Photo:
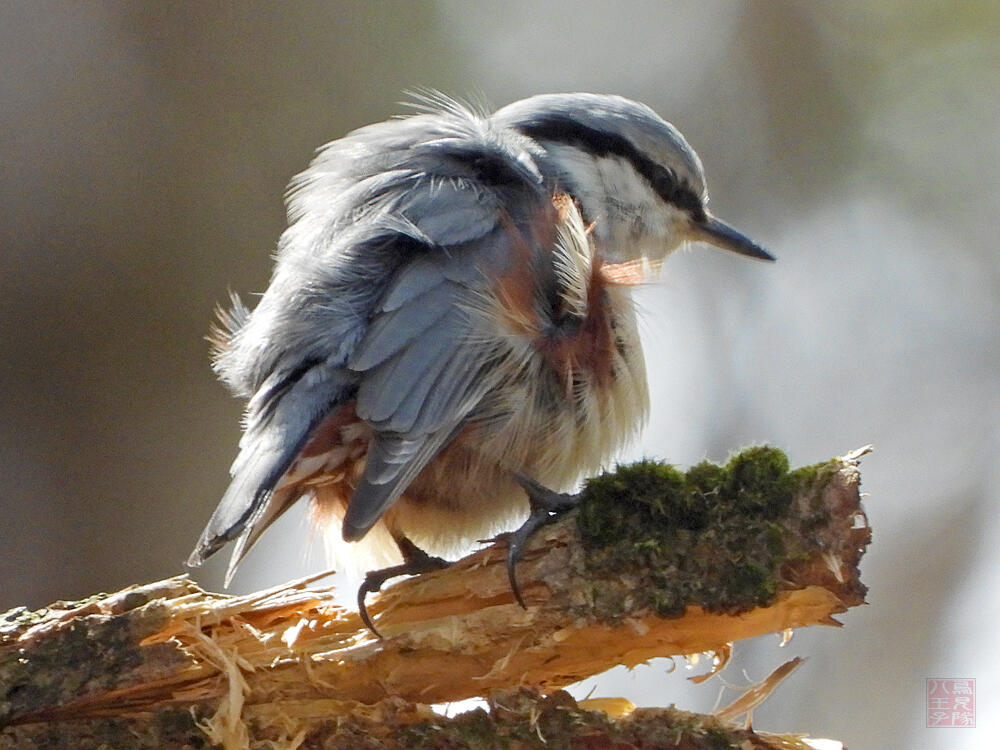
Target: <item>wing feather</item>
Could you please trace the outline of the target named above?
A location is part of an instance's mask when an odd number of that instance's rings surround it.
[[[356,412],[375,427],[365,472],[349,507],[344,527],[345,538],[360,538],[448,441],[491,385],[478,376],[483,352],[474,343],[467,309],[480,293],[485,268],[511,252],[499,239],[509,226],[526,222],[548,194],[522,137],[468,111],[452,108],[361,128],[324,148],[288,189],[289,227],[282,237],[272,283],[255,310],[234,325],[215,364],[220,376],[237,394],[249,399],[245,433],[230,485],[191,556],[191,565],[199,564],[228,541],[238,540],[229,574],[267,526],[301,495],[302,488],[280,482],[329,412],[356,398]]]
[[[425,413],[432,395],[441,388],[442,381],[451,376],[457,371],[466,371],[470,369],[465,353],[461,347],[451,347],[449,351],[445,351],[433,361],[429,363],[426,369],[416,381],[396,410],[393,416],[393,428],[406,433],[425,434],[446,420],[446,416],[439,412],[432,415],[429,412],[424,420],[420,420],[420,415]]]
[[[395,279],[391,282],[376,308],[381,312],[391,312],[441,284],[445,277],[448,256],[438,252],[428,252],[414,259],[398,273]]]
[[[377,435],[370,446],[365,474],[356,488],[343,521],[342,532],[344,540],[353,541],[361,539],[397,499],[405,488],[448,441],[460,420],[456,420],[451,430],[443,430],[436,434],[425,435],[420,440],[412,441],[395,434],[385,433]]]
[[[349,368],[360,371],[368,370],[395,355],[441,320],[448,312],[453,292],[440,276],[439,283],[411,300],[405,305],[379,316],[373,320],[366,330],[364,336],[349,361]]]
[[[402,413],[415,410],[414,406],[407,406],[407,400],[420,401],[421,385],[428,372],[440,366],[441,361],[449,360],[456,349],[468,345],[472,324],[466,312],[454,306],[454,299],[459,293],[453,289],[451,298],[445,302],[444,313],[434,326],[427,329],[418,336],[410,338],[400,352],[388,362],[369,371],[362,380],[357,394],[357,413],[379,431],[402,432],[406,430],[405,420],[399,418]]]

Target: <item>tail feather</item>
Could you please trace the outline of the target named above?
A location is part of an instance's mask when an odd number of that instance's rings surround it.
[[[264,531],[293,504],[299,495],[295,487],[275,489],[309,439],[314,430],[333,407],[349,398],[353,391],[355,376],[343,370],[331,368],[324,363],[313,367],[301,374],[293,386],[279,390],[276,403],[265,403],[248,416],[248,427],[241,444],[241,449],[232,469],[233,479],[208,523],[188,561],[188,566],[197,567],[231,541],[237,541],[226,575],[227,586],[239,563]]]
[[[276,508],[279,493],[287,496],[288,492],[276,493],[272,490],[292,463],[307,437],[312,425],[307,423],[299,427],[300,436],[298,441],[284,443],[282,431],[266,430],[245,446],[238,457],[232,481],[209,521],[188,561],[188,566],[197,567],[233,539],[239,539],[233,560],[241,559],[249,549],[250,537],[255,538],[285,510]]]

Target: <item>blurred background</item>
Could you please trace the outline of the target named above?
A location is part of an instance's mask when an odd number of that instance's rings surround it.
[[[227,483],[241,408],[212,377],[204,334],[229,288],[247,295],[265,289],[284,217],[281,193],[319,144],[400,111],[405,89],[424,86],[501,105],[533,93],[576,90],[618,93],[646,102],[681,129],[704,159],[716,213],[756,238],[780,258],[772,267],[699,247],[670,259],[661,283],[642,292],[654,413],[643,438],[626,456],[654,455],[684,465],[762,440],[783,447],[797,466],[874,443],[861,468],[875,540],[862,566],[871,604],[842,616],[845,627],[802,630],[781,650],[776,636],[742,644],[724,675],[696,688],[668,660],[590,680],[573,692],[711,710],[724,683],[745,686],[796,654],[809,659],[754,715],[755,727],[839,738],[851,747],[974,748],[1000,733],[1000,663],[994,643],[1000,596],[994,574],[1000,562],[1000,255],[996,250],[1000,195],[1000,5],[995,3],[819,2],[467,2],[422,0],[378,3],[2,3],[0,21],[0,460],[4,525],[0,535],[0,609],[66,599],[176,574]],[[237,577],[235,591],[252,590],[325,565],[319,550],[303,555],[303,518],[292,516],[267,535]],[[979,729],[925,729],[925,677],[976,678]],[[193,575],[218,591],[225,555]]]

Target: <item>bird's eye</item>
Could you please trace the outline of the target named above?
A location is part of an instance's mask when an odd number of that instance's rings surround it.
[[[695,221],[704,221],[706,214],[703,204],[697,193],[675,175],[670,169],[657,165],[649,177],[653,189],[663,201],[671,204],[679,209],[689,212]]]
[[[657,194],[665,201],[669,202],[673,202],[674,195],[677,188],[677,182],[672,173],[668,170],[664,168],[659,168],[653,178],[652,185]]]

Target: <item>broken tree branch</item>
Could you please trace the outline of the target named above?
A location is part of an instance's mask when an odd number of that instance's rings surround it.
[[[860,452],[792,472],[780,451],[754,447],[724,465],[701,464],[684,473],[647,461],[590,480],[579,508],[536,534],[517,570],[528,608],[514,602],[505,571],[506,545],[502,538],[442,570],[411,578],[387,589],[370,607],[384,640],[365,631],[356,613],[336,606],[331,591],[306,580],[240,598],[206,593],[184,576],[35,612],[13,610],[0,621],[0,748],[115,747],[251,747],[283,740],[290,747],[321,747],[320,739],[358,723],[408,728],[392,746],[403,746],[416,727],[444,726],[445,720],[429,714],[425,705],[526,688],[547,693],[620,664],[632,666],[654,657],[713,651],[723,663],[733,640],[815,624],[837,624],[832,616],[865,601],[857,565],[870,536],[858,494]],[[498,712],[495,698],[490,721],[521,714]],[[616,733],[626,724],[609,718]]]

